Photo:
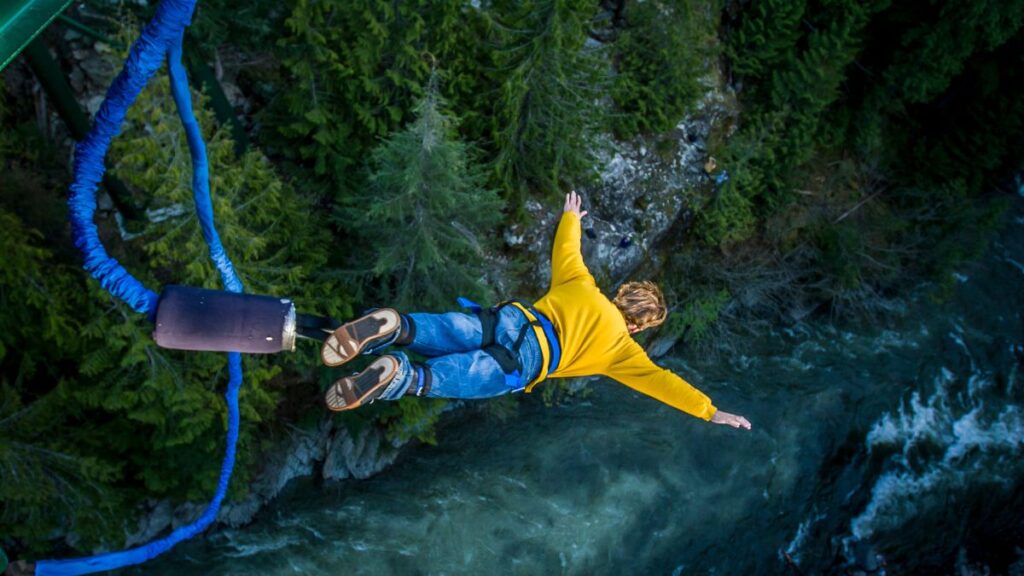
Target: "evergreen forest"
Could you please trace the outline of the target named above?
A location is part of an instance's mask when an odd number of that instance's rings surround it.
[[[958,266],[978,256],[992,239],[1024,166],[1024,0],[406,0],[201,0],[185,39],[191,70],[205,69],[216,90],[193,80],[193,101],[208,144],[212,193],[221,236],[249,292],[292,297],[304,312],[346,319],[376,305],[427,311],[454,310],[457,295],[488,302],[542,296],[537,254],[507,237],[561,211],[563,194],[574,189],[598,203],[601,173],[617,145],[641,146],[670,164],[681,144],[680,122],[701,115],[712,92],[728,104],[729,114],[713,120],[699,163],[707,170],[697,185],[649,193],[677,198],[682,206],[647,251],[638,273],[660,282],[670,300],[670,318],[650,339],[715,353],[728,350],[731,336],[814,317],[868,323],[892,312],[900,297],[921,289],[938,302],[949,296]],[[88,278],[69,232],[66,202],[74,140],[24,56],[0,73],[0,544],[10,555],[38,558],[120,548],[153,501],[203,502],[216,487],[226,420],[224,355],[172,351],[154,345],[151,325]],[[96,221],[110,252],[147,285],[220,286],[191,208],[191,163],[166,78],[157,75],[132,109],[106,163],[121,192],[104,193]],[[319,367],[315,344],[301,341],[295,354],[245,357],[241,437],[230,499],[244,499],[268,454],[286,438],[330,418],[353,434],[376,428],[383,443],[443,442],[443,400],[408,399],[329,416],[320,398],[337,374]],[[65,12],[86,31],[56,20],[41,37],[87,113],[93,112],[155,2],[84,0]],[[556,403],[587,392],[581,383],[548,383],[534,396],[464,405],[498,419],[514,418],[518,402]],[[618,278],[598,275],[603,291],[613,294]],[[554,226],[541,229],[547,252]],[[617,218],[607,205],[600,217]]]

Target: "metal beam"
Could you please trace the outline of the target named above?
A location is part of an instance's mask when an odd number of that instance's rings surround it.
[[[1,0],[0,5],[0,70],[4,69],[37,35],[70,4],[73,0]]]
[[[67,126],[73,138],[77,141],[84,139],[90,129],[90,122],[78,103],[58,64],[50,54],[43,38],[37,38],[24,49],[26,59],[46,93],[47,97]],[[138,219],[142,216],[141,211],[132,201],[127,187],[120,181],[105,171],[103,182],[114,204],[126,219]]]

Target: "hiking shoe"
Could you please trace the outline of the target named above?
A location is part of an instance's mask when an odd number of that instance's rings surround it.
[[[326,392],[325,399],[328,408],[333,411],[350,410],[371,402],[388,392],[392,384],[397,383],[396,378],[399,373],[400,363],[397,357],[390,355],[386,355],[377,359],[361,372],[337,380]]]
[[[379,308],[365,315],[336,329],[324,342],[321,349],[321,360],[327,367],[334,367],[342,365],[358,355],[369,346],[386,344],[397,337],[400,333],[402,324],[401,317],[396,310],[389,308]]]

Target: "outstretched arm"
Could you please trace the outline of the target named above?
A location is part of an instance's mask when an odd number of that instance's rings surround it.
[[[582,198],[574,191],[567,195],[562,217],[557,230],[552,251],[552,278],[551,285],[555,286],[578,279],[589,279],[592,284],[593,280],[583,260],[581,250],[581,219],[588,213],[581,210]]]
[[[674,373],[655,365],[640,346],[636,343],[630,355],[615,365],[609,376],[636,390],[684,412],[713,423],[729,425],[736,428],[751,429],[751,423],[744,417],[720,411],[713,405],[709,397]]]

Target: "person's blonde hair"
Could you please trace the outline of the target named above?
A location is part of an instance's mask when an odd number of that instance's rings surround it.
[[[664,297],[659,287],[651,281],[643,281],[639,282],[627,282],[620,286],[616,295],[612,301],[624,316],[627,323],[635,326],[640,330],[659,325],[664,322],[667,316],[667,308]]]

